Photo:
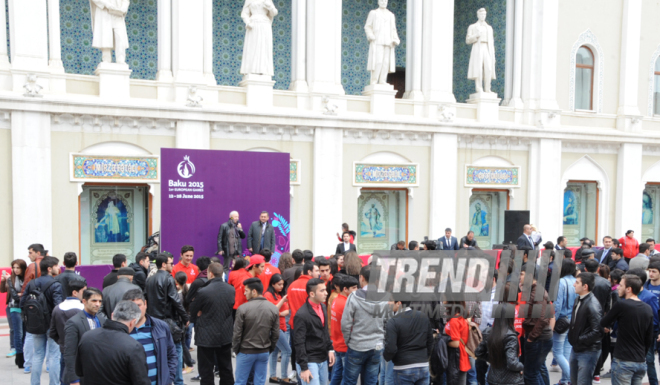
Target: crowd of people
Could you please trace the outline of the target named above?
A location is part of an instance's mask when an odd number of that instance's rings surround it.
[[[234,256],[227,264],[218,257],[195,257],[194,246],[182,246],[176,266],[172,255],[163,251],[151,261],[148,254],[138,253],[131,265],[123,254],[113,256],[113,269],[103,280],[103,290],[87,286],[86,279],[74,271],[79,258],[73,253],[64,254],[63,266],[38,243],[28,246],[29,264],[19,258],[11,263],[11,274],[2,273],[0,292],[6,291],[12,350],[16,365],[31,375],[31,384],[39,384],[45,360],[51,384],[125,384],[180,385],[196,365],[199,373],[189,379],[204,384],[238,385],[291,384],[316,385],[377,385],[511,384],[550,385],[549,371],[561,371],[560,384],[599,384],[604,362],[611,356],[611,371],[605,374],[616,384],[640,384],[645,375],[653,385],[658,383],[654,362],[660,330],[660,256],[655,256],[653,239],[639,245],[630,231],[621,241],[604,236],[602,249],[593,250],[594,241],[584,238],[575,254],[566,248],[564,236],[540,246],[541,237],[531,237],[531,226],[526,225],[522,242],[525,264],[518,270],[511,259],[505,281],[493,277],[491,302],[442,302],[448,313],[428,315],[409,302],[367,299],[367,293],[376,288],[370,284],[371,268],[355,253],[355,236],[345,225],[335,256],[316,256],[309,250],[281,254],[276,267],[271,262],[270,242],[251,239],[269,236],[264,225],[250,230],[251,257]],[[421,243],[424,250],[472,248],[469,235],[457,242],[448,228],[443,240]],[[551,274],[554,266],[561,270],[555,303],[549,302],[549,278],[544,287],[536,285],[540,276]],[[529,251],[543,248],[550,251],[549,271],[542,271]],[[518,298],[498,305],[494,298],[498,281],[506,282],[502,299]],[[522,283],[532,281],[530,301],[522,302]],[[421,244],[413,240],[402,249],[418,250]],[[234,226],[231,240],[242,238]],[[541,305],[542,313],[536,313],[531,305]],[[551,351],[554,364],[545,366]],[[545,310],[554,305],[554,318]],[[198,363],[189,354],[196,348]],[[533,269],[533,278],[524,276]],[[236,253],[233,246],[226,253]]]

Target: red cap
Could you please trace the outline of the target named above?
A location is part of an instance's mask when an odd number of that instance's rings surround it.
[[[247,267],[246,269],[248,270],[254,265],[258,265],[265,262],[265,258],[261,255],[255,254],[250,257],[250,263]]]

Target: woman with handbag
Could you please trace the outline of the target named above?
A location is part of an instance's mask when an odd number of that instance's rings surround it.
[[[458,363],[452,360],[447,361],[449,366],[454,366],[447,371],[446,383],[453,385],[466,385],[467,379],[467,373],[472,367],[469,355],[466,348],[469,337],[470,328],[466,318],[467,317],[466,302],[446,302],[445,306],[452,316],[447,323],[444,331],[452,340],[447,343],[448,347],[448,354],[451,354],[452,349],[458,349],[459,355]]]
[[[554,304],[556,321],[553,332],[553,355],[562,372],[561,379],[559,385],[570,383],[570,371],[569,360],[573,349],[567,339],[568,331],[571,319],[573,307],[576,298],[576,294],[573,285],[575,282],[576,266],[574,261],[569,258],[565,258],[562,262],[557,298]]]

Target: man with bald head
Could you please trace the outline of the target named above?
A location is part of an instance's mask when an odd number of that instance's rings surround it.
[[[531,236],[532,234],[532,229],[530,225],[526,224],[523,229],[523,234],[518,238],[517,243],[517,250],[534,250],[535,248],[534,242]]]
[[[230,271],[235,257],[242,255],[242,241],[246,236],[239,221],[239,213],[236,211],[232,211],[229,215],[229,220],[221,225],[219,231],[217,239],[218,246],[218,250],[217,254],[223,256],[223,263],[224,271]]]

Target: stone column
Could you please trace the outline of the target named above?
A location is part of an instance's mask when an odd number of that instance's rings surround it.
[[[204,9],[203,32],[204,36],[203,53],[204,57],[203,62],[203,67],[205,83],[212,86],[217,85],[217,82],[214,75],[213,70],[214,55],[213,50],[213,0],[204,0]]]
[[[617,114],[617,129],[630,132],[634,131],[640,132],[642,128],[641,119],[641,115],[638,104],[639,64],[641,32],[642,6],[642,0],[625,0],[623,12],[620,62],[619,103]]]
[[[210,149],[210,126],[209,122],[199,121],[193,121],[183,120],[177,122],[175,144],[176,142],[176,148],[199,149]]]
[[[176,83],[183,83],[204,84],[204,32],[205,28],[204,3],[205,0],[172,0],[172,43],[173,73]]]
[[[33,73],[46,76],[49,72],[48,63],[48,34],[47,3],[42,0],[9,0],[9,14],[10,40],[12,60],[11,66],[12,70],[13,88],[15,92],[24,93],[23,86],[26,82],[27,73]],[[49,88],[46,81],[43,85],[45,93]]]
[[[456,103],[453,93],[453,49],[454,27],[454,0],[445,0],[441,1],[431,0],[423,0],[423,20],[422,43],[423,47],[422,58],[422,89],[426,101],[436,105],[428,107],[427,115],[435,117],[438,103]]]
[[[11,116],[12,173],[13,241],[13,247],[12,251],[14,257],[27,257],[27,247],[33,243],[42,243],[46,249],[53,251],[52,229],[53,225],[52,216],[51,137],[51,119],[50,114],[35,112],[12,111]]]
[[[619,149],[617,168],[616,188],[615,223],[614,234],[618,235],[623,234],[630,229],[634,230],[639,241],[642,242],[641,236],[643,195],[642,174],[642,155],[643,151],[642,144],[622,143]]]
[[[313,252],[318,255],[331,252],[335,249],[337,241],[334,236],[338,224],[343,223],[342,212],[342,185],[343,147],[342,130],[333,128],[315,128],[314,134],[313,185],[313,198],[312,227]]]
[[[430,177],[431,175],[430,188],[429,239],[437,239],[443,235],[445,227],[450,227],[457,235],[456,222],[457,210],[455,202],[457,201],[458,180],[458,156],[457,152],[458,142],[458,136],[454,134],[433,133],[431,148]]]
[[[317,94],[328,94],[341,95],[345,93],[341,84],[341,49],[337,48],[341,46],[341,8],[342,4],[341,0],[307,0],[307,30],[306,51],[307,79],[309,92]],[[296,49],[300,52],[300,46]]]
[[[291,78],[290,89],[296,91],[303,92],[307,92],[308,88],[306,73],[306,42],[307,0],[292,0],[292,26],[291,47],[292,51],[291,68]]]
[[[48,8],[48,19],[49,41],[49,65],[51,72],[62,73],[64,72],[63,64],[61,58],[61,42],[60,38],[61,34],[60,23],[60,0],[48,0],[47,6]]]
[[[523,0],[515,0],[514,11],[514,32],[513,45],[512,82],[511,99],[507,105],[520,109],[524,107],[524,105],[521,97],[522,75],[522,68],[523,32]]]
[[[6,44],[0,44],[0,69],[8,69],[10,66],[8,53]],[[0,41],[6,42],[7,38],[7,34],[6,30],[7,20],[5,12],[0,12]],[[0,10],[5,9],[7,0],[0,0]]]
[[[174,34],[172,22],[172,0],[158,0],[158,16],[158,64],[157,81],[168,82],[173,80],[172,67],[172,35]]]
[[[406,25],[407,29],[406,70],[406,88],[404,98],[416,100],[423,100],[424,96],[422,92],[422,63],[423,29],[423,2],[418,0],[407,0],[407,21]]]
[[[561,140],[553,139],[539,139],[531,142],[529,152],[529,163],[527,172],[522,168],[522,175],[527,175],[528,185],[527,201],[530,212],[530,222],[535,224],[543,234],[544,241],[554,241],[562,232],[562,219],[561,214],[562,210],[563,188],[560,184],[561,178],[561,151],[562,145]]]
[[[511,99],[512,93],[513,68],[514,34],[514,24],[515,26],[514,17],[515,13],[514,6],[514,0],[506,0],[506,32],[505,55],[505,90],[502,105],[508,105]]]

